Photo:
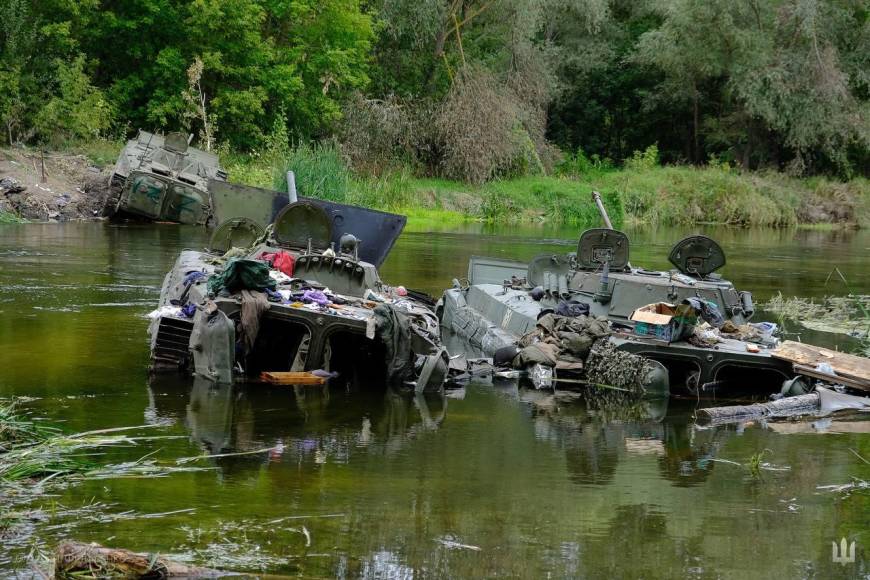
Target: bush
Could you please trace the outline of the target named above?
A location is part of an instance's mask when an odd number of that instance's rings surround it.
[[[625,165],[627,169],[634,170],[648,170],[659,166],[659,151],[657,143],[649,146],[642,152],[636,150],[631,157],[625,160]]]
[[[378,175],[398,165],[415,162],[415,140],[421,134],[413,120],[412,104],[403,102],[393,95],[382,100],[365,98],[362,94],[357,93],[349,101],[344,108],[343,118],[339,127],[341,148],[355,171],[374,175]]]
[[[516,130],[521,111],[507,91],[491,73],[482,68],[468,67],[458,75],[435,120],[436,128],[440,138],[442,151],[441,170],[446,177],[463,180],[479,184],[489,180],[508,168],[517,157],[522,145]]]

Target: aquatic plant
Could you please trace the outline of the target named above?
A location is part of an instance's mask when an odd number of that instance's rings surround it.
[[[146,455],[138,460],[119,464],[99,465],[88,457],[99,449],[121,446],[135,446],[141,442],[165,438],[168,436],[129,436],[127,432],[155,427],[148,425],[97,430],[74,434],[65,434],[55,427],[28,418],[17,410],[17,402],[0,403],[0,489],[6,484],[29,480],[42,484],[62,476],[67,482],[71,479],[90,480],[133,476],[140,477],[160,477],[172,472],[206,469],[173,465],[163,465]]]
[[[750,456],[746,464],[747,467],[751,475],[755,478],[760,478],[763,464],[763,457],[766,452],[773,452],[769,449],[762,449],[762,450]]]
[[[865,344],[865,351],[870,344],[870,295],[852,294],[845,296],[829,296],[819,299],[793,297],[787,298],[779,293],[762,305],[764,309],[775,314],[781,322],[791,320],[811,329],[820,331],[847,334],[856,337]]]

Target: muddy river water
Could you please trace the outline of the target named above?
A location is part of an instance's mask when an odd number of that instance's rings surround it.
[[[164,554],[222,568],[297,577],[396,578],[434,577],[827,578],[870,577],[870,491],[836,492],[824,487],[869,479],[870,435],[870,416],[700,429],[691,416],[704,401],[682,400],[624,406],[609,400],[563,400],[508,385],[472,385],[445,398],[362,391],[250,387],[230,389],[175,377],[148,379],[147,313],[154,307],[163,277],[182,247],[201,247],[207,239],[201,229],[170,226],[111,226],[98,224],[0,226],[0,397],[25,396],[25,409],[74,431],[152,424],[147,433],[166,437],[116,449],[95,460],[115,463],[149,457],[171,464],[176,458],[270,449],[263,452],[197,460],[205,470],[151,478],[86,481],[57,489],[31,506],[45,509],[0,539],[0,577],[25,574],[27,554],[67,538]],[[721,241],[729,260],[722,274],[763,301],[776,293],[812,297],[847,293],[841,280],[825,280],[837,266],[855,291],[870,292],[870,233],[790,230],[701,229]],[[486,227],[474,225],[440,233],[405,232],[382,270],[383,279],[436,294],[465,272],[472,254],[527,259],[541,252],[566,252],[576,245],[577,228]],[[689,230],[632,230],[632,263],[664,269],[669,246]],[[856,544],[855,562],[833,562],[832,543],[844,537]],[[819,333],[804,340],[849,348],[850,341]],[[749,469],[751,455],[763,452],[762,469]]]

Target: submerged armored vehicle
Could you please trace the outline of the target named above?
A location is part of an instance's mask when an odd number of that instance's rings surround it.
[[[152,369],[181,369],[223,384],[237,379],[256,380],[263,375],[311,371],[351,379],[365,378],[383,385],[415,383],[418,391],[442,388],[449,360],[440,343],[440,331],[432,300],[401,287],[393,288],[382,283],[377,270],[406,223],[403,216],[318,200],[288,201],[287,194],[243,186],[229,186],[215,196],[215,215],[225,220],[214,232],[209,251],[184,250],[164,280],[158,309],[153,314],[150,328]],[[222,204],[223,199],[236,200],[246,198],[247,205]]]
[[[190,147],[188,137],[180,133],[170,133],[165,136],[140,130],[137,138],[129,141],[120,154],[110,178],[109,193],[104,212],[106,216],[125,216],[143,219],[177,222],[184,224],[204,224],[208,221],[211,210],[211,201],[208,188],[209,180],[226,181],[227,175],[215,154]]]
[[[741,381],[753,387],[779,388],[783,380],[794,376],[791,363],[769,355],[779,341],[771,336],[769,327],[749,323],[754,311],[750,292],[738,292],[733,285],[715,272],[726,263],[725,253],[713,239],[699,235],[687,237],[674,245],[668,257],[675,269],[665,273],[631,266],[629,236],[613,229],[596,195],[596,200],[608,227],[587,230],[581,235],[576,253],[539,255],[527,263],[477,257],[471,258],[466,284],[455,281],[452,289],[446,291],[437,309],[442,325],[489,356],[541,327],[539,321],[548,313],[606,318],[612,330],[609,341],[617,350],[629,352],[663,363],[669,372],[670,386],[685,385],[690,391]],[[698,307],[719,320],[704,336],[693,335]]]

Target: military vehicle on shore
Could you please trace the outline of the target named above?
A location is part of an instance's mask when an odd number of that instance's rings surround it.
[[[228,178],[216,155],[190,146],[188,137],[180,133],[170,133],[164,136],[140,130],[137,137],[129,141],[120,154],[109,180],[109,191],[104,210],[104,216],[176,222],[184,224],[205,224],[210,220],[212,204],[208,186],[209,180],[223,182]]]
[[[483,356],[490,356],[539,328],[541,319],[549,313],[607,319],[612,329],[607,341],[617,350],[633,353],[662,363],[667,369],[671,387],[685,386],[691,392],[728,385],[748,385],[760,389],[778,389],[785,380],[795,376],[791,363],[770,355],[778,341],[770,333],[771,325],[749,323],[754,313],[751,293],[738,291],[715,271],[726,264],[725,254],[715,241],[702,235],[690,236],[676,243],[668,256],[675,269],[665,273],[631,265],[629,236],[612,228],[597,194],[594,198],[608,227],[587,230],[581,234],[576,252],[538,255],[527,263],[480,257],[471,258],[466,281],[455,280],[453,288],[445,292],[436,310],[443,326],[466,341]],[[698,314],[696,307],[719,319],[699,336],[694,331]]]

